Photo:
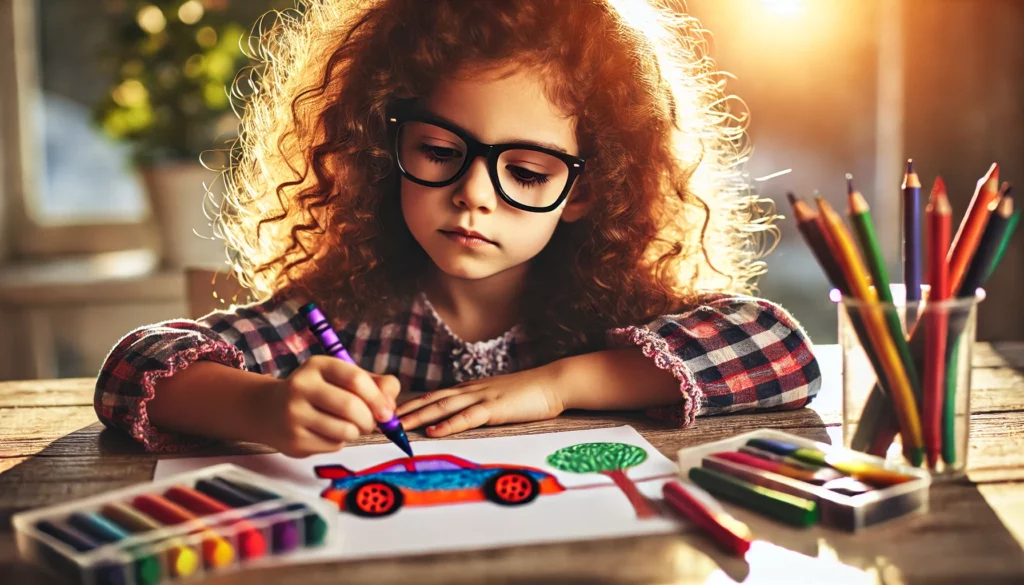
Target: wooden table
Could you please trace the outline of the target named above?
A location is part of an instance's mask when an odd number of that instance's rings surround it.
[[[1024,583],[1024,343],[979,344],[974,358],[969,481],[932,486],[930,513],[895,521],[855,535],[816,528],[805,530],[792,529],[737,508],[731,508],[765,542],[757,543],[745,561],[724,556],[701,535],[693,531],[673,535],[550,545],[328,565],[305,565],[227,575],[209,582],[254,585],[264,583],[396,583],[597,582],[720,583],[733,581],[787,583]],[[44,573],[17,560],[9,517],[20,510],[48,505],[151,479],[157,456],[143,453],[136,445],[96,423],[92,405],[93,379],[73,379],[0,383],[0,582],[16,584],[51,583]],[[631,415],[567,415],[553,421],[468,432],[463,438],[569,430],[631,424],[671,459],[678,449],[764,427],[777,428],[817,440],[838,441],[841,418],[838,348],[823,345],[818,351],[826,379],[822,393],[810,408],[789,412],[704,418],[684,431],[663,428]],[[238,445],[209,454],[263,452],[258,445]]]

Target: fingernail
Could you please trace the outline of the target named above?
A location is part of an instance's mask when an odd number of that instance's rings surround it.
[[[395,416],[395,412],[392,410],[385,410],[378,413],[378,420],[381,422],[388,422],[392,420]]]

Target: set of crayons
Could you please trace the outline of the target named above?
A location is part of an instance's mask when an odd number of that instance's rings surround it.
[[[117,491],[94,498],[14,516],[14,522],[22,555],[40,562],[70,581],[85,585],[155,585],[188,580],[258,563],[267,564],[304,549],[322,546],[329,537],[329,524],[319,502],[266,487],[267,479],[231,465],[226,465],[172,477],[161,482]]]
[[[868,205],[847,174],[848,198],[852,235],[838,213],[818,195],[816,210],[792,194],[788,194],[799,230],[833,286],[842,293],[850,322],[879,380],[870,393],[850,446],[857,450],[883,456],[899,433],[905,459],[918,467],[927,459],[930,468],[938,469],[940,458],[947,469],[963,463],[956,428],[958,392],[957,365],[964,331],[977,293],[998,266],[1020,219],[1020,211],[1015,211],[1008,183],[999,184],[999,166],[994,163],[979,183],[956,234],[951,237],[951,209],[942,177],[937,178],[932,188],[922,222],[920,182],[910,160],[902,186],[904,280],[906,291],[906,333],[893,302],[889,279]],[[922,279],[922,247],[927,255],[927,279]],[[929,291],[923,300],[922,287]]]
[[[894,466],[879,458],[839,447],[822,445],[780,432],[764,430],[721,442],[680,452],[680,463],[690,481],[715,496],[788,524],[803,527],[819,524],[851,531],[919,509],[927,502],[928,477],[926,472],[909,467]]]

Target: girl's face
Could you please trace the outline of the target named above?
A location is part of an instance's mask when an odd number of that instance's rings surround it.
[[[517,209],[503,200],[493,185],[485,157],[477,157],[458,181],[443,187],[426,187],[402,177],[401,204],[404,218],[413,236],[445,275],[462,279],[479,280],[517,268],[524,270],[549,241],[559,221],[574,221],[584,214],[583,202],[572,195],[555,210],[541,213]],[[443,82],[418,106],[429,115],[459,129],[472,138],[485,144],[521,143],[538,145],[579,156],[573,121],[546,98],[541,74],[526,69],[513,72],[498,71],[454,78]],[[526,151],[499,159],[498,170],[505,192],[527,199],[565,179],[565,168],[555,169],[554,160]],[[444,173],[444,167],[467,155],[465,145],[453,135],[423,125],[407,133],[409,157],[422,157],[422,173]]]

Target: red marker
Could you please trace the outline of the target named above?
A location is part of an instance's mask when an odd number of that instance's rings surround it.
[[[680,483],[670,481],[664,484],[663,493],[665,500],[672,508],[706,532],[726,550],[738,556],[743,556],[750,547],[752,536],[748,527],[724,512],[714,512],[688,492]]]

